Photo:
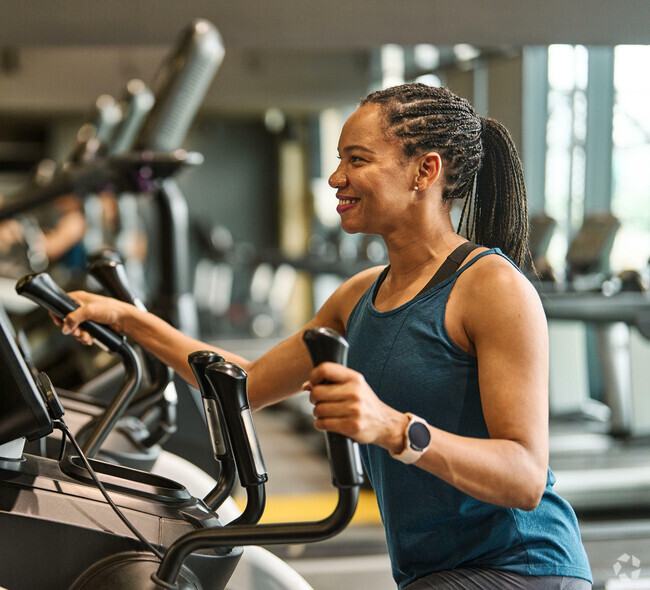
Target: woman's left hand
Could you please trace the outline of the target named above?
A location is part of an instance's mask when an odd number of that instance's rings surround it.
[[[372,390],[361,374],[340,364],[326,362],[315,367],[310,374],[309,381],[304,384],[303,389],[310,391],[310,400],[314,405],[315,427],[320,430],[334,432],[347,436],[360,443],[373,443],[393,452],[401,452],[404,443],[403,435],[408,419],[406,415],[392,408],[381,401]]]

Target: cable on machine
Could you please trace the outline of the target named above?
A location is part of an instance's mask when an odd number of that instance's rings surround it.
[[[108,503],[120,519],[127,527],[148,550],[156,556],[159,560],[163,560],[163,554],[150,543],[135,527],[127,518],[111,498],[95,472],[91,466],[89,461],[83,452],[79,444],[63,420],[60,419],[53,421],[53,427],[62,431],[64,435],[62,446],[65,444],[65,436],[67,436],[82,460],[86,469],[96,485]]]

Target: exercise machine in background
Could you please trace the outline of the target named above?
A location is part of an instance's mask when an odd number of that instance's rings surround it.
[[[123,125],[112,125],[113,117],[98,115],[97,122],[101,137],[90,134],[78,151],[83,156],[73,158],[57,170],[50,182],[43,186],[32,185],[10,197],[9,202],[0,209],[0,221],[52,201],[64,194],[77,194],[83,198],[109,191],[115,195],[131,194],[151,204],[152,226],[158,229],[150,238],[148,267],[151,271],[148,278],[148,308],[189,335],[198,336],[198,317],[192,290],[193,277],[187,262],[190,258],[189,215],[186,201],[174,177],[178,170],[203,163],[201,154],[180,149],[208,89],[214,78],[224,56],[224,48],[218,30],[208,21],[197,19],[182,32],[178,41],[159,71],[153,89],[155,103],[145,115],[140,112],[148,106],[147,101],[131,101],[141,110],[134,108],[123,116]],[[185,428],[173,436],[169,443],[171,449],[205,468],[211,468],[203,450],[199,434],[203,428],[203,421],[199,411],[201,400],[199,393],[179,381],[176,385],[184,392],[179,396],[178,415]],[[117,142],[111,150],[110,141]]]
[[[550,359],[550,465],[557,477],[555,489],[572,504],[578,515],[582,537],[591,564],[595,588],[603,588],[615,575],[612,567],[619,556],[630,555],[644,563],[650,560],[648,549],[650,538],[650,400],[647,395],[650,378],[650,301],[644,269],[630,270],[615,275],[609,265],[610,254],[620,223],[611,213],[588,215],[568,248],[564,275],[549,266],[539,268],[542,278],[531,276],[539,291],[549,325]],[[541,219],[538,234],[546,234],[539,242],[548,246],[553,220]],[[544,250],[536,253],[544,260]]]

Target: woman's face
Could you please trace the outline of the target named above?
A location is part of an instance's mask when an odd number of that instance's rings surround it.
[[[341,162],[329,179],[330,186],[336,189],[336,196],[339,200],[337,210],[341,217],[343,230],[347,232],[385,235],[394,229],[403,226],[404,216],[415,197],[414,186],[417,175],[417,162],[404,159],[400,140],[387,133],[380,106],[374,105],[364,105],[355,111],[346,122],[341,133],[338,149]]]

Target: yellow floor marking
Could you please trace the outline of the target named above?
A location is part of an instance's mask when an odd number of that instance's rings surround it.
[[[260,523],[272,523],[310,521],[319,520],[328,516],[337,504],[337,492],[329,492],[294,495],[287,494],[279,495],[271,495],[267,498],[266,507]],[[352,525],[380,525],[381,521],[375,496],[372,491],[362,490],[359,495],[359,502],[354,516],[351,522]],[[239,508],[243,510],[246,504],[245,496],[237,495],[235,500]]]

